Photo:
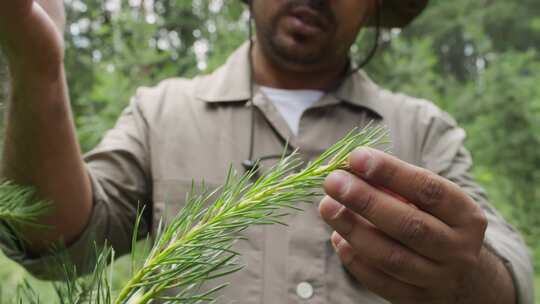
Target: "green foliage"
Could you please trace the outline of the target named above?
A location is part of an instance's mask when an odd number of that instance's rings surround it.
[[[71,0],[66,2],[70,27],[66,34],[67,48],[66,63],[73,107],[76,114],[76,121],[80,143],[84,151],[88,151],[96,145],[104,132],[112,127],[120,111],[125,107],[136,88],[142,85],[155,85],[158,81],[168,77],[193,76],[205,69],[214,69],[222,63],[231,51],[235,49],[248,35],[243,16],[243,7],[238,3],[224,5],[216,1],[154,0],[152,7],[131,6],[121,1],[121,10],[107,9],[103,1],[92,0],[86,1]]]
[[[16,185],[9,182],[0,183],[0,222],[4,224],[0,226],[0,236],[5,240],[11,240],[21,239],[21,235],[17,233],[21,226],[36,226],[35,222],[37,218],[41,216],[48,211],[49,205],[44,201],[36,200],[35,192],[32,188]],[[11,234],[15,232],[15,236]]]
[[[381,51],[367,68],[368,74],[384,87],[432,100],[451,113],[468,132],[467,145],[474,154],[476,177],[487,189],[492,201],[512,223],[521,229],[535,252],[540,266],[540,210],[538,185],[540,181],[540,85],[540,17],[540,0],[507,1],[501,0],[455,1],[432,0],[425,14],[407,30],[383,32]],[[67,0],[68,19],[66,68],[80,142],[85,152],[96,145],[104,131],[110,128],[139,85],[152,85],[167,77],[190,76],[215,69],[247,36],[246,14],[238,1],[196,0],[157,0],[140,2],[153,4],[146,8],[121,0],[121,10],[107,9],[106,1],[88,0]],[[372,31],[358,39],[355,58],[361,58],[371,45]],[[5,291],[9,292],[23,274],[19,269],[6,276]],[[0,79],[5,76],[3,65],[0,58]],[[0,85],[0,97],[6,91]],[[115,269],[127,273],[127,267]]]
[[[14,226],[27,225],[33,225],[38,217],[44,214],[48,209],[48,204],[42,200],[35,203],[30,203],[35,201],[35,192],[33,189],[13,184],[9,182],[5,182],[0,185],[0,221],[4,221],[9,224]]]
[[[540,205],[536,202],[540,201],[540,190],[536,185],[540,184],[540,139],[539,133],[540,119],[540,88],[538,84],[540,80],[540,62],[535,60],[538,55],[533,52],[521,53],[509,52],[498,57],[496,62],[489,66],[481,76],[477,84],[468,84],[469,88],[465,90],[458,102],[469,107],[467,116],[462,116],[466,121],[470,132],[478,135],[476,139],[469,144],[481,163],[490,164],[490,170],[497,176],[512,176],[512,179],[495,179],[491,181],[497,188],[504,189],[503,197],[517,207],[512,209],[512,215],[523,230],[529,235],[540,236]],[[484,99],[482,103],[476,102],[480,98]]]

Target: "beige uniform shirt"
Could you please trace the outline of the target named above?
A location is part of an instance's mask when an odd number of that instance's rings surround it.
[[[193,181],[216,185],[223,183],[229,164],[243,173],[242,162],[249,157],[250,141],[251,104],[256,107],[254,133],[254,159],[282,152],[286,141],[307,159],[315,157],[355,127],[362,127],[372,120],[388,128],[392,144],[391,152],[404,161],[429,169],[460,185],[485,211],[489,220],[486,241],[503,260],[513,275],[521,303],[533,303],[532,268],[529,253],[518,233],[503,220],[487,202],[484,192],[471,178],[471,158],[463,145],[465,134],[448,115],[429,102],[382,90],[361,71],[350,77],[335,91],[329,93],[302,114],[298,136],[293,135],[287,124],[269,101],[256,87],[252,101],[250,95],[248,49],[245,44],[235,52],[223,66],[212,74],[191,79],[170,79],[153,88],[140,88],[128,108],[123,112],[115,127],[106,134],[102,142],[85,157],[93,185],[95,204],[89,226],[77,242],[68,248],[68,252],[80,267],[92,266],[93,243],[108,239],[121,254],[128,251],[138,202],[147,203],[152,213],[144,232],[154,232],[159,219],[169,220],[182,206]],[[338,304],[387,303],[367,290],[347,273],[331,246],[329,238],[332,230],[321,220],[316,203],[302,205],[304,212],[292,215],[287,219],[289,227],[275,225],[248,229],[244,234],[247,239],[236,244],[246,268],[225,279],[232,285],[222,292],[221,303],[334,303]],[[50,257],[34,259],[11,255],[33,273],[47,277],[43,267],[50,262]],[[264,167],[272,164],[271,160],[262,163]]]

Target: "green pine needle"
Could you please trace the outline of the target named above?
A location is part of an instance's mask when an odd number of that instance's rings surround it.
[[[0,184],[0,234],[4,239],[21,240],[25,240],[19,232],[21,227],[44,227],[36,223],[37,219],[47,213],[50,208],[50,204],[46,201],[37,199],[36,192],[32,187],[17,185],[8,181]]]
[[[298,202],[307,202],[319,195],[323,180],[331,172],[337,169],[347,169],[347,160],[350,153],[358,147],[371,147],[382,142],[387,133],[381,128],[367,128],[363,130],[354,130],[316,159],[300,170],[304,164],[295,152],[285,157],[266,173],[252,182],[255,176],[255,170],[240,176],[230,169],[223,187],[211,193],[202,188],[202,194],[197,195],[193,185],[186,205],[167,227],[160,229],[155,244],[142,267],[134,275],[120,292],[114,304],[126,303],[127,299],[133,303],[144,304],[156,299],[162,299],[172,303],[187,303],[212,300],[212,293],[225,286],[220,286],[215,290],[198,295],[199,287],[208,280],[230,274],[243,268],[236,262],[239,254],[231,249],[234,242],[239,239],[238,233],[253,225],[282,224],[283,210],[299,210],[297,206]],[[163,291],[177,287],[182,291],[175,297],[159,298]],[[208,203],[217,193],[218,197],[212,205]]]
[[[36,219],[43,215],[48,211],[50,204],[44,201],[36,201],[36,194],[33,188],[24,186],[16,185],[10,182],[5,182],[0,185],[0,220],[8,222],[12,224],[29,225],[35,225]]]

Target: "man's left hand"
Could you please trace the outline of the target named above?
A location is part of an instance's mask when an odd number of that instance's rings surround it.
[[[369,289],[394,303],[515,303],[514,288],[508,272],[500,260],[484,247],[484,234],[487,227],[487,220],[481,208],[457,185],[427,170],[408,164],[382,152],[364,148],[353,152],[349,160],[350,172],[342,171],[332,172],[323,185],[328,195],[321,201],[320,212],[323,219],[335,230],[332,240],[335,250],[350,273]]]

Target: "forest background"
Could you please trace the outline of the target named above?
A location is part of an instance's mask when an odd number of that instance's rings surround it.
[[[488,191],[491,201],[505,217],[524,234],[538,266],[540,261],[540,0],[507,1],[503,0],[432,0],[428,9],[412,26],[403,31],[395,30],[384,31],[380,39],[381,47],[377,56],[366,69],[369,75],[383,87],[431,100],[453,115],[468,134],[467,144],[475,160],[474,172],[477,179]],[[168,77],[187,77],[210,72],[223,63],[230,53],[248,38],[247,13],[244,6],[233,0],[65,0],[68,15],[66,68],[79,139],[83,150],[87,151],[96,145],[105,131],[113,126],[119,114],[139,86],[151,86]],[[0,301],[12,296],[18,283],[29,276],[19,267],[4,257],[0,257]],[[373,31],[365,30],[359,37],[353,51],[354,58],[362,58],[373,43]],[[5,64],[0,57],[0,106],[5,105],[7,78]],[[41,291],[45,301],[52,293],[50,283],[29,279]],[[126,258],[116,266],[118,273],[127,272]],[[540,291],[540,269],[536,268],[536,287]]]

